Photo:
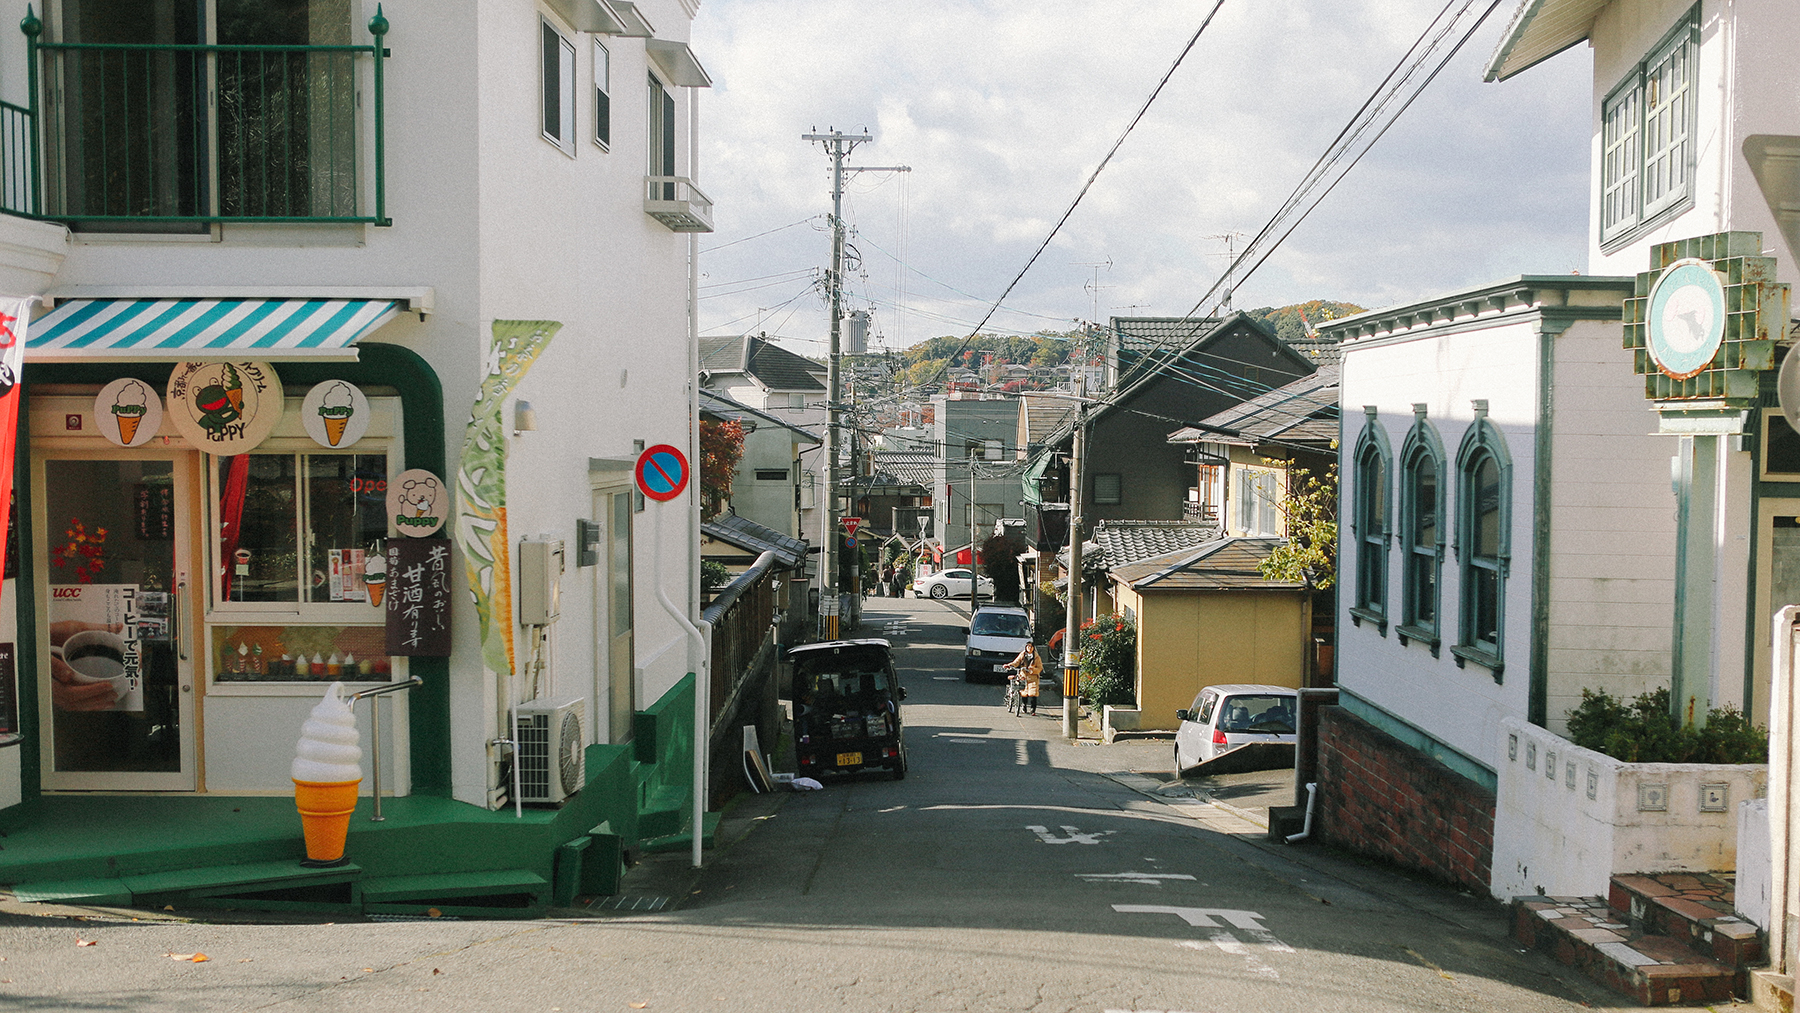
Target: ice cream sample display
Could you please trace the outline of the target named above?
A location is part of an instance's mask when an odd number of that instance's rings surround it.
[[[342,682],[333,682],[302,728],[291,770],[296,792],[296,804],[302,820],[308,862],[333,863],[343,860],[350,816],[354,811],[362,775],[359,737],[351,704],[344,698]]]
[[[347,384],[337,381],[324,392],[318,413],[323,419],[330,447],[339,446],[354,409],[354,397]]]

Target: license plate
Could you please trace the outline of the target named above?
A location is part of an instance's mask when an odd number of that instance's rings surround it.
[[[847,752],[837,754],[836,761],[836,765],[841,767],[846,766],[860,765],[863,761],[863,754],[860,752]]]

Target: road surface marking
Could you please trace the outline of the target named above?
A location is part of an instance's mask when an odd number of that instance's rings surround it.
[[[1025,828],[1037,835],[1042,842],[1049,845],[1056,845],[1076,843],[1087,845],[1095,845],[1100,843],[1098,838],[1115,833],[1115,831],[1108,831],[1081,833],[1077,827],[1065,825],[1060,828],[1067,836],[1062,838],[1055,838],[1046,826],[1032,825]]]
[[[940,735],[939,737],[948,742],[956,744],[986,744],[994,740],[984,738],[953,736],[946,736]]]
[[[1015,740],[1015,765],[1029,765],[1029,758],[1026,740]]]
[[[933,681],[950,681],[955,682],[962,681],[960,677],[954,676],[934,676]]]
[[[1192,927],[1203,928],[1221,928],[1216,919],[1223,919],[1232,927],[1258,932],[1265,931],[1259,921],[1265,917],[1256,912],[1228,909],[1214,909],[1155,905],[1129,905],[1113,904],[1113,910],[1122,913],[1169,914],[1179,917]]]
[[[1110,881],[1115,882],[1128,882],[1161,887],[1163,880],[1195,881],[1195,877],[1187,874],[1167,874],[1131,872],[1102,874],[1098,873],[1075,874],[1077,878],[1092,882]]]
[[[1241,958],[1249,972],[1256,976],[1272,980],[1279,980],[1279,974],[1274,968],[1257,959],[1242,942],[1238,940],[1228,931],[1220,930],[1213,933],[1209,940],[1212,946],[1229,955]],[[1208,943],[1192,940],[1186,940],[1176,944],[1185,948],[1204,950],[1208,949]]]

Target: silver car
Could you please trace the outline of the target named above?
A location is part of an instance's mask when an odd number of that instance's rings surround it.
[[[1179,721],[1174,748],[1177,773],[1212,759],[1235,748],[1254,742],[1297,743],[1298,692],[1294,688],[1257,684],[1224,684],[1202,688],[1190,708],[1176,711]]]

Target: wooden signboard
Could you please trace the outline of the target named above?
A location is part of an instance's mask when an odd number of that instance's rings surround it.
[[[390,656],[447,657],[451,652],[451,543],[447,538],[391,538],[387,540],[386,627],[386,651]]]

